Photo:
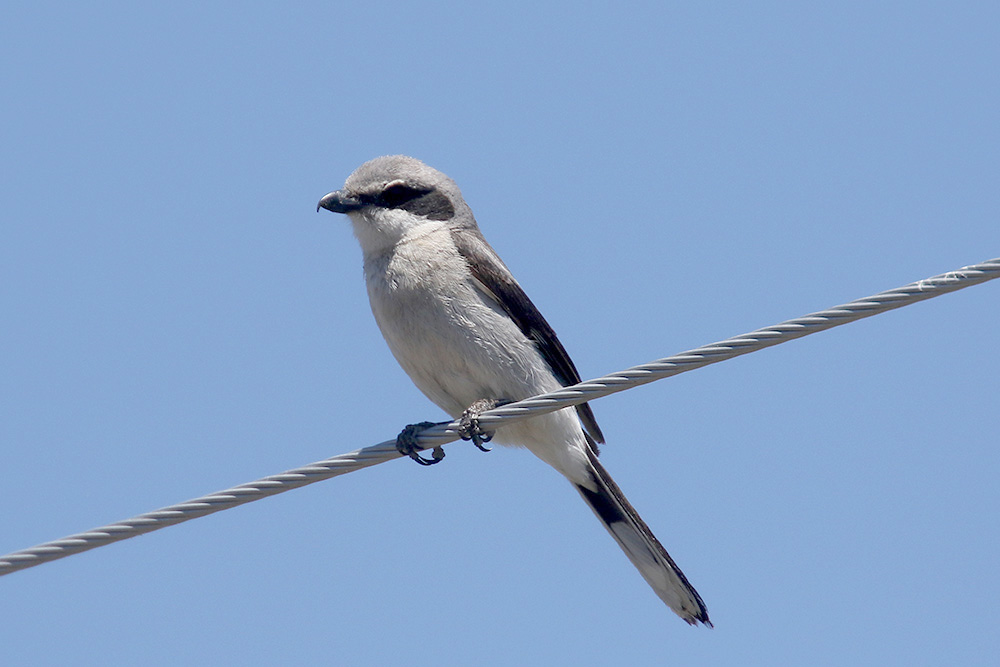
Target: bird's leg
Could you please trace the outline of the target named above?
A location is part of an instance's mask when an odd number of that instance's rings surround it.
[[[489,442],[494,436],[494,432],[487,432],[482,430],[479,425],[479,417],[482,413],[509,403],[512,401],[499,399],[479,399],[465,410],[460,420],[460,437],[464,440],[471,440],[478,449],[485,452],[491,451],[491,448],[485,447],[484,443]]]
[[[425,459],[419,455],[420,450],[417,440],[420,433],[427,429],[439,425],[435,422],[419,422],[421,423],[407,425],[397,437],[396,442],[396,448],[400,453],[408,456],[415,461],[422,465],[428,466],[438,463],[445,457],[445,453],[442,447],[438,446],[433,448],[432,459]],[[450,422],[444,422],[445,425]]]

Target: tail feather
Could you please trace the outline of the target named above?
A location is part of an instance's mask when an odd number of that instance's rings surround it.
[[[668,607],[689,624],[700,622],[711,627],[706,607],[700,596],[624,495],[598,459],[593,445],[587,448],[593,470],[594,490],[579,484],[574,484],[578,491],[647,582]]]

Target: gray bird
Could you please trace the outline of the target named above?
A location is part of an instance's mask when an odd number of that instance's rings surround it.
[[[399,364],[423,393],[455,419],[461,418],[469,436],[479,447],[493,435],[480,432],[476,418],[483,410],[580,382],[578,371],[555,333],[481,233],[472,212],[454,182],[444,174],[409,156],[386,156],[364,163],[348,178],[343,189],[323,196],[318,207],[348,215],[363,252],[365,278],[372,311],[385,339]],[[605,442],[589,405],[583,404],[498,428],[496,442],[525,447],[568,478],[660,599],[686,622],[711,625],[704,602],[599,461],[597,443]],[[438,449],[433,460],[421,459],[414,449],[415,436],[426,423],[407,427],[398,440],[400,451],[426,464],[437,462],[444,454]]]

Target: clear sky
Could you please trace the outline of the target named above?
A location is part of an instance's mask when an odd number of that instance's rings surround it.
[[[584,377],[594,377],[1000,255],[1000,7],[995,3],[423,3],[11,3],[0,21],[0,448],[0,553],[12,551],[394,437],[405,423],[444,418],[397,367],[373,322],[362,282],[359,250],[344,219],[314,207],[360,163],[384,153],[411,153],[456,178],[485,233],[562,338]],[[716,628],[688,628],[655,597],[568,484],[527,452],[450,445],[446,462],[430,469],[398,461],[0,579],[0,648],[7,664],[663,665],[994,664],[1000,649],[999,285],[991,283],[599,401],[593,405],[608,440],[602,460],[703,596]]]

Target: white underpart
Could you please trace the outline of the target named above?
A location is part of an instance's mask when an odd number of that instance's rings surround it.
[[[423,393],[455,419],[474,402],[481,399],[518,400],[556,389],[561,386],[537,348],[519,329],[493,297],[471,273],[465,261],[454,246],[449,229],[443,222],[420,221],[402,211],[382,211],[376,228],[359,213],[352,214],[365,256],[365,276],[372,310],[383,335],[399,364]],[[501,428],[495,438],[501,444],[524,446],[575,483],[594,488],[585,451],[586,441],[574,410],[567,409]],[[372,232],[389,229],[401,231],[396,244],[378,243]],[[388,219],[408,217],[407,221]]]

